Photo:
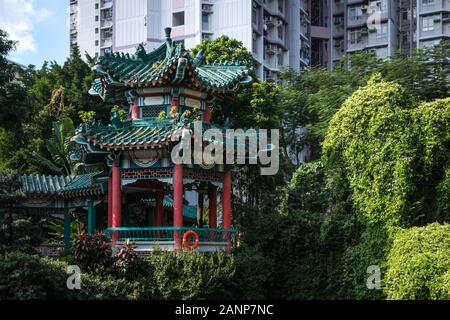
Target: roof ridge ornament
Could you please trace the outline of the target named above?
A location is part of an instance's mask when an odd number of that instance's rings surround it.
[[[147,55],[145,48],[143,44],[144,43],[140,43],[136,49],[136,51],[135,55],[143,61],[145,61],[145,59]]]
[[[204,54],[203,55],[203,50],[200,49],[193,61],[193,65],[197,67],[202,65],[204,62],[206,58]]]

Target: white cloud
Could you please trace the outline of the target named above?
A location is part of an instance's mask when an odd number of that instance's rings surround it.
[[[49,12],[45,9],[36,10],[33,6],[34,0],[0,0],[0,28],[6,31],[12,40],[18,41],[16,52],[17,55],[28,51],[32,52],[36,52],[37,48],[32,33],[35,24],[40,22],[49,16]]]

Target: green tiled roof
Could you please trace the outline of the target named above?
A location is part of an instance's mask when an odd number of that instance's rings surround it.
[[[22,185],[22,190],[25,194],[44,195],[51,195],[58,194],[66,185],[70,183],[70,177],[58,176],[36,175],[22,175],[20,178]]]
[[[180,139],[183,129],[195,130],[193,123],[182,116],[178,119],[157,121],[153,120],[128,120],[106,126],[98,123],[90,124],[84,124],[77,130],[77,136],[72,140],[81,145],[89,145],[89,152],[98,153],[107,150],[126,150],[145,149],[161,147],[173,143],[177,143]],[[256,147],[260,137],[256,131],[256,135],[252,134],[248,135],[235,133],[235,135],[249,138],[252,137],[253,141],[244,140],[244,145],[236,138],[234,142],[234,147],[236,151],[239,149],[248,149],[252,142],[252,146]],[[225,139],[226,135],[226,128],[211,124],[203,124],[203,132],[209,129],[214,129],[220,131]],[[228,141],[216,141],[215,137],[204,141],[226,145]]]
[[[190,206],[185,204],[184,206],[183,204],[183,216],[190,219],[196,220],[197,216],[197,208],[194,206]],[[165,196],[163,201],[164,207],[171,208],[173,208],[173,199],[169,196]]]
[[[171,123],[167,121],[158,122],[150,121],[138,120],[136,121],[122,121],[120,127],[99,125],[85,126],[80,128],[77,132],[77,138],[73,140],[79,143],[83,139],[97,148],[109,150],[126,149],[140,149],[153,148],[171,143],[171,139],[180,133],[184,126],[183,122]]]
[[[101,183],[95,181],[97,177],[102,173],[100,172],[95,172],[93,173],[84,174],[75,176],[65,187],[61,189],[60,193],[66,197],[70,196],[87,195],[99,195],[105,193],[105,186]]]
[[[99,58],[98,63],[92,70],[102,77],[93,81],[90,92],[99,95],[105,100],[124,99],[124,91],[134,88],[170,86],[183,84],[188,87],[196,88],[208,91],[223,92],[234,91],[238,84],[252,82],[249,73],[253,68],[240,62],[220,61],[211,65],[204,64],[204,57],[200,54],[196,57],[191,56],[182,43],[174,44],[170,38],[170,29],[166,31],[167,41],[151,53],[147,53],[141,44],[134,55],[119,53],[106,53]]]

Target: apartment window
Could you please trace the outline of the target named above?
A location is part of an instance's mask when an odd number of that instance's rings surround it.
[[[95,3],[95,9],[99,9],[99,4],[97,3]]]
[[[284,0],[278,0],[278,8],[279,12],[283,13],[284,11]]]
[[[252,14],[252,21],[253,25],[258,25],[258,11],[257,7],[255,3],[253,3]]]
[[[99,41],[97,40],[95,40],[95,46],[98,46],[99,45]]]
[[[277,27],[278,38],[279,40],[283,40],[284,38],[284,29],[282,25]]]
[[[356,44],[360,42],[361,42],[361,35],[360,31],[354,30],[356,31],[350,31],[349,34],[349,38],[350,44]]]
[[[435,1],[436,0],[422,0],[422,2],[423,6],[427,6],[434,5]]]
[[[362,17],[362,12],[361,7],[351,7],[349,10],[349,16],[350,20],[356,21],[361,19]]]
[[[95,17],[95,21],[98,22],[99,21],[99,17],[97,14]]]
[[[421,29],[425,32],[426,31],[433,31],[434,29],[434,17],[432,16],[428,17],[424,17],[423,20],[423,29]]]
[[[387,11],[387,4],[386,0],[382,0],[380,1],[374,2],[374,3],[376,6],[378,11],[383,12]]]
[[[209,21],[209,15],[205,14],[202,14],[202,29],[207,30],[211,29],[210,28]]]
[[[387,36],[388,31],[388,27],[386,23],[382,24],[376,28],[377,38],[382,38]]]
[[[95,33],[98,34],[99,32],[99,28],[95,28]]]
[[[277,56],[277,60],[278,66],[282,66],[284,64],[283,55],[284,54],[280,54]]]
[[[173,27],[181,26],[185,24],[185,15],[184,11],[180,12],[173,13]]]
[[[253,53],[257,54],[256,53],[258,52],[257,47],[257,34],[254,32],[253,31],[252,38],[252,49]]]

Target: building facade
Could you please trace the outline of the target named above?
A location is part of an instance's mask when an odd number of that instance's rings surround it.
[[[417,48],[436,44],[443,39],[450,39],[450,0],[329,0],[331,21],[330,25],[331,33],[330,39],[331,45],[329,57],[332,66],[338,64],[342,55],[363,50],[375,53],[379,58],[386,58],[395,54],[401,48],[408,56]]]
[[[187,49],[193,48],[205,38],[214,39],[225,34],[241,41],[260,63],[256,71],[258,77],[265,80],[277,82],[283,65],[299,70],[311,66],[323,66],[331,68],[339,63],[342,56],[364,50],[372,52],[382,59],[391,56],[401,48],[408,54],[418,47],[435,44],[442,39],[450,37],[450,0],[70,0],[70,31],[71,43],[77,43],[82,53],[86,52],[93,56],[113,51],[133,53],[138,44],[144,43],[146,51],[154,49],[164,42],[163,28],[172,27],[174,41],[182,41]]]
[[[86,52],[92,56],[96,55],[100,56],[108,52],[117,52],[133,53],[140,43],[145,43],[145,49],[150,51],[160,46],[164,41],[164,35],[161,30],[165,27],[172,27],[172,36],[175,42],[183,42],[187,49],[193,48],[205,38],[213,39],[225,35],[238,39],[252,52],[259,64],[256,71],[259,78],[271,81],[278,81],[282,65],[288,65],[296,69],[308,66],[310,62],[310,38],[309,1],[301,0],[70,0],[70,30],[71,44],[77,43],[82,53]]]

